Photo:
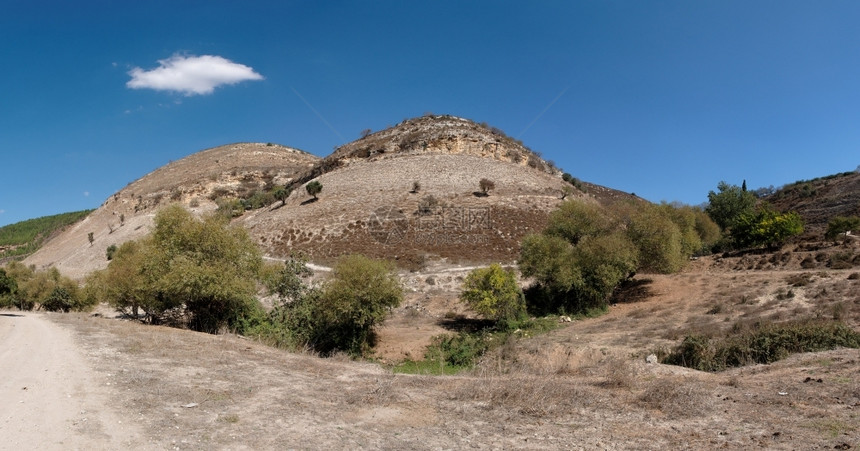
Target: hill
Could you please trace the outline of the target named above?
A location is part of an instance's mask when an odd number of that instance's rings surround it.
[[[406,121],[343,146],[324,159],[284,146],[256,143],[234,144],[201,151],[151,172],[110,197],[91,215],[26,260],[37,267],[56,266],[64,273],[79,280],[92,270],[106,267],[105,248],[146,235],[157,207],[176,201],[197,213],[209,212],[238,199],[251,199],[281,184],[294,189],[285,203],[268,201],[263,208],[234,211],[236,224],[246,227],[270,257],[284,257],[294,250],[304,251],[315,261],[325,263],[345,253],[359,253],[396,260],[402,268],[417,269],[433,259],[457,264],[515,260],[520,238],[543,227],[550,211],[560,203],[565,186],[575,196],[599,202],[634,196],[597,185],[579,182],[579,190],[562,180],[560,169],[497,129],[453,116],[427,116]],[[308,195],[302,186],[313,179],[322,183],[324,189],[317,200]],[[496,187],[487,194],[479,189],[480,179],[492,180]],[[94,240],[91,244],[86,237],[92,231]]]
[[[55,266],[64,274],[79,280],[93,270],[107,266],[105,251],[107,247],[143,237],[148,233],[157,208],[176,201],[198,214],[217,210],[217,201],[223,198],[246,197],[274,186],[288,183],[297,173],[311,167],[319,158],[301,150],[268,143],[237,143],[204,150],[162,167],[133,182],[109,198],[97,209],[84,219],[51,240],[38,251],[26,259],[25,263],[42,267]],[[88,233],[93,233],[94,242],[89,243]]]
[[[19,258],[24,257],[34,252],[46,241],[56,234],[90,214],[94,210],[84,210],[76,212],[65,213],[32,219],[0,227],[0,263],[10,258]]]
[[[240,221],[258,240],[270,255],[283,257],[293,250],[303,250],[315,260],[325,262],[347,253],[357,253],[396,260],[401,267],[417,270],[434,260],[466,264],[516,260],[522,236],[543,229],[549,213],[561,202],[563,188],[570,185],[561,179],[561,172],[555,165],[497,129],[465,119],[451,116],[426,116],[408,120],[345,145],[296,178],[291,185],[295,190],[283,207],[259,210],[243,217]],[[595,185],[582,185],[584,191],[573,189],[573,196],[600,201],[630,195]],[[318,201],[310,197],[301,186],[312,180],[318,180],[325,187]],[[481,179],[491,180],[496,188],[484,194],[478,187]]]
[[[795,211],[804,218],[807,235],[816,235],[820,237],[826,229],[828,221],[837,216],[860,216],[860,171],[842,173],[810,180],[802,180],[786,185],[770,195],[763,197],[780,211]]]

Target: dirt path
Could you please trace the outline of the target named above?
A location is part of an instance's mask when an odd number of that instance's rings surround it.
[[[138,449],[142,446],[139,433],[133,424],[106,407],[110,405],[110,387],[88,366],[84,357],[76,348],[71,333],[46,319],[42,313],[14,313],[5,311],[0,314],[0,438],[0,450],[45,449],[118,449],[130,447]]]

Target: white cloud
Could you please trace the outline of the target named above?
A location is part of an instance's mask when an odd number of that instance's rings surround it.
[[[89,197],[90,193],[88,191],[84,191],[83,193],[84,197]]]
[[[255,72],[251,67],[236,63],[222,57],[213,55],[191,56],[174,55],[167,59],[159,60],[159,67],[151,70],[146,70],[136,67],[127,73],[133,78],[127,82],[126,87],[134,89],[148,89],[172,91],[183,93],[187,96],[211,94],[216,87],[227,84],[232,85],[243,81],[263,79],[262,75]]]
[[[0,210],[0,214],[4,214],[5,212],[5,210],[1,209]]]

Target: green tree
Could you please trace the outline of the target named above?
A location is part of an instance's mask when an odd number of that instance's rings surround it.
[[[647,204],[642,206],[632,215],[626,230],[630,239],[637,246],[640,265],[639,269],[644,271],[668,274],[676,272],[681,269],[688,258],[692,253],[692,249],[685,249],[684,237],[678,224],[673,221],[672,215],[678,213],[672,206],[659,206]],[[687,243],[687,247],[693,247],[696,243]],[[678,217],[678,222],[682,221],[683,217]],[[688,239],[693,240],[688,235]]]
[[[567,201],[551,214],[549,226],[542,234],[527,236],[522,242],[519,266],[524,276],[533,278],[536,282],[528,291],[526,297],[529,308],[540,313],[547,313],[556,311],[579,312],[595,308],[604,308],[612,292],[620,283],[634,273],[638,264],[638,251],[621,226],[619,218],[607,212],[597,205],[580,201]]]
[[[0,268],[0,308],[7,308],[16,305],[15,301],[15,297],[17,293],[17,283],[14,278],[7,274],[3,268]]]
[[[730,229],[741,216],[745,214],[754,212],[756,201],[754,194],[744,190],[740,187],[721,181],[718,185],[719,193],[712,191],[708,192],[708,197],[709,203],[705,210],[714,222],[724,231]]]
[[[256,283],[262,263],[260,251],[244,229],[230,226],[226,219],[217,215],[197,219],[177,204],[160,210],[155,216],[155,227],[150,237],[133,244],[127,243],[120,247],[105,273],[91,279],[93,292],[120,309],[143,309],[151,321],[156,322],[170,308],[184,308],[190,315],[190,327],[197,330],[214,333],[226,327],[239,328],[243,317],[257,310]]]
[[[333,269],[331,277],[324,285],[319,299],[321,326],[320,330],[326,333],[317,336],[315,347],[323,353],[329,353],[334,350],[341,350],[353,355],[364,355],[375,342],[374,326],[383,321],[391,309],[399,306],[403,299],[403,288],[394,271],[394,265],[388,261],[371,259],[360,255],[349,255],[340,259]]]
[[[313,196],[314,199],[317,199],[317,195],[323,190],[323,185],[319,181],[315,180],[306,185],[306,190],[309,195]]]
[[[839,235],[847,232],[860,231],[860,217],[855,216],[845,217],[837,216],[829,221],[825,234],[825,238],[828,240],[836,240]]]
[[[90,244],[92,246],[94,242],[94,233],[89,231],[87,237]]]
[[[618,221],[606,213],[605,209],[596,203],[574,200],[561,203],[558,209],[551,213],[545,233],[547,235],[560,237],[573,245],[577,245],[583,237],[600,235],[608,233],[618,226]]]
[[[121,313],[138,317],[141,307],[147,315],[146,320],[153,320],[163,310],[163,306],[143,272],[144,252],[151,245],[149,240],[131,241],[122,244],[114,253],[110,263],[106,269],[92,273],[86,278],[86,291],[100,302],[107,303]]]
[[[280,268],[270,267],[265,278],[267,287],[278,296],[279,301],[269,314],[268,323],[256,326],[254,333],[262,339],[278,345],[298,349],[311,349],[323,355],[330,355],[335,352],[342,351],[354,356],[366,355],[375,342],[375,327],[384,320],[390,310],[402,303],[403,289],[391,263],[356,255],[342,257],[335,266],[329,278],[322,287],[308,285],[307,280],[311,273],[303,256],[294,254]]]
[[[755,211],[742,214],[736,221],[731,231],[731,236],[738,248],[765,246],[773,248],[780,247],[789,238],[803,233],[803,219],[795,212],[783,213],[774,210],[765,204]]]
[[[519,319],[525,314],[525,299],[523,293],[518,284],[514,272],[503,269],[500,264],[494,264],[489,267],[476,269],[469,274],[463,283],[463,289],[460,298],[476,312],[489,319],[497,321],[511,321]]]
[[[281,206],[285,205],[285,202],[291,193],[286,187],[282,186],[277,186],[272,192],[273,197],[281,202]]]

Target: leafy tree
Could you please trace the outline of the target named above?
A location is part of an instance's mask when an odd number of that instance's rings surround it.
[[[14,278],[7,274],[3,268],[0,268],[0,308],[10,307],[15,305],[15,297],[17,293],[17,283]]]
[[[281,202],[281,206],[285,205],[285,202],[291,193],[292,192],[283,186],[277,186],[272,192],[273,197]]]
[[[469,274],[464,282],[463,291],[460,297],[465,302],[476,312],[490,319],[497,321],[511,321],[521,318],[525,313],[525,299],[522,291],[517,283],[515,274],[511,271],[505,270],[498,264],[494,264],[489,267],[476,269]]]
[[[229,226],[225,218],[215,215],[198,220],[180,206],[174,205],[160,210],[155,216],[155,227],[151,236],[136,243],[126,243],[120,247],[105,272],[89,280],[93,285],[91,291],[120,309],[143,309],[151,321],[156,322],[170,308],[183,308],[191,315],[190,326],[194,329],[213,333],[225,327],[240,327],[242,318],[256,310],[256,282],[262,263],[260,251],[244,229]]]
[[[742,248],[764,246],[775,248],[780,246],[789,238],[801,234],[803,230],[803,220],[796,212],[781,213],[774,210],[765,204],[756,211],[744,213],[736,220],[731,232],[731,236],[737,246]]]
[[[106,302],[118,311],[138,317],[141,307],[151,320],[162,311],[163,305],[149,286],[148,281],[143,272],[144,251],[151,246],[149,240],[145,239],[140,241],[130,241],[122,244],[114,253],[110,263],[106,269],[92,273],[87,277],[85,289],[89,295],[101,302]]]
[[[319,319],[314,348],[326,355],[335,350],[341,350],[353,355],[364,355],[375,342],[374,327],[384,320],[390,310],[400,305],[403,299],[403,288],[394,271],[394,266],[388,261],[371,259],[360,255],[349,255],[340,259],[333,269],[331,278],[324,286],[318,300],[318,309]]]
[[[548,228],[541,235],[528,235],[522,243],[519,264],[523,276],[534,278],[536,283],[528,291],[526,298],[529,308],[543,313],[556,311],[579,312],[595,308],[603,308],[612,292],[620,283],[635,272],[638,262],[638,253],[634,244],[620,226],[619,219],[608,214],[597,205],[579,201],[567,201],[551,214]]]
[[[842,233],[854,231],[860,231],[860,217],[855,216],[845,217],[837,216],[829,221],[825,234],[825,238],[828,240],[835,240]]]
[[[87,236],[87,238],[91,246],[93,245],[94,241],[94,234],[93,232],[89,232]]]
[[[576,246],[583,237],[605,234],[617,227],[617,220],[607,215],[604,210],[599,204],[582,201],[571,200],[560,205],[558,209],[551,213],[545,234],[561,238]]]
[[[713,191],[709,192],[708,197],[709,203],[705,210],[714,222],[724,231],[730,229],[741,216],[745,214],[754,212],[756,201],[754,194],[744,190],[740,187],[721,181],[718,185],[719,194]]]
[[[419,181],[414,181],[412,185],[411,193],[418,193],[421,189],[421,185]]]
[[[306,189],[308,194],[314,197],[314,199],[317,199],[317,195],[323,190],[323,185],[319,181],[315,180],[306,185]]]
[[[483,194],[487,195],[489,191],[495,189],[495,183],[489,179],[483,178],[479,181],[479,186]]]
[[[669,206],[664,207],[648,205],[640,208],[631,218],[627,228],[627,234],[631,240],[637,247],[641,270],[667,274],[680,270],[691,253],[693,249],[684,249],[683,236],[680,229],[670,216],[675,210]],[[693,243],[687,245],[692,247]]]
[[[323,355],[329,355],[337,351],[343,351],[354,356],[365,355],[375,342],[374,327],[384,320],[390,310],[402,302],[403,290],[391,263],[356,255],[342,257],[335,266],[328,281],[321,287],[308,285],[307,280],[312,274],[303,255],[293,254],[282,267],[270,267],[264,279],[270,291],[278,295],[279,302],[270,313],[267,320],[255,326],[252,333],[265,340],[281,346],[297,349],[311,349]]]

